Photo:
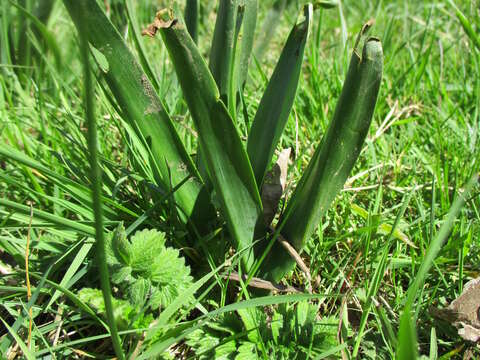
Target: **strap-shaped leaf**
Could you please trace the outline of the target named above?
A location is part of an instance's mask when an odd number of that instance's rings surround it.
[[[234,48],[238,0],[220,0],[218,5],[217,14],[211,50],[209,67],[219,89],[222,100],[227,104],[228,95],[230,88],[231,74],[231,70],[234,53]]]
[[[209,176],[220,201],[222,213],[226,221],[235,245],[240,249],[250,246],[254,239],[254,232],[257,225],[263,221],[261,201],[250,164],[245,150],[231,118],[224,104],[220,99],[219,91],[205,61],[183,25],[176,20],[163,22],[164,26],[160,26],[163,39],[173,63],[188,106],[198,133],[199,143]],[[251,251],[242,258],[242,263],[248,272],[253,262],[253,256]]]
[[[325,136],[322,140],[292,196],[280,224],[282,235],[300,252],[305,243],[311,235],[337,193],[341,190],[359,155],[370,126],[380,86],[383,63],[383,53],[380,41],[375,38],[368,38],[364,44],[362,57],[354,50],[343,89],[335,110],[334,117]],[[285,273],[293,267],[295,261],[276,243],[266,260],[263,270],[264,275],[275,280],[281,279]]]
[[[243,0],[243,2],[239,5],[243,7],[243,17],[241,33],[240,37],[241,41],[241,51],[239,65],[237,69],[238,73],[237,79],[239,88],[242,89],[247,79],[249,63],[252,51],[257,20],[257,13],[258,5],[257,0]]]
[[[210,56],[210,69],[219,89],[222,101],[227,105],[231,114],[235,114],[237,98],[237,94],[243,87],[247,79],[248,69],[253,43],[257,19],[257,0],[220,0],[218,8],[216,21]]]
[[[186,3],[184,16],[186,25],[190,35],[196,44],[198,41],[198,36],[199,14],[199,0],[186,0]]]
[[[175,192],[176,202],[186,216],[190,218],[200,227],[211,214],[208,197],[203,194],[201,180],[175,129],[171,120],[151,84],[118,32],[105,15],[95,0],[64,0],[65,5],[75,23],[79,28],[79,22],[85,19],[84,28],[88,29],[87,39],[97,50],[103,54],[108,64],[108,68],[104,73],[104,77],[122,110],[128,117],[128,121],[144,141],[150,152],[150,162],[157,182],[165,188],[169,189],[174,187],[187,177],[193,177]]]
[[[260,103],[251,128],[248,140],[247,150],[257,182],[260,186],[267,170],[290,113],[295,97],[298,85],[305,45],[311,27],[313,10],[311,4],[304,7],[304,16],[293,28],[282,51],[281,55],[268,84]]]

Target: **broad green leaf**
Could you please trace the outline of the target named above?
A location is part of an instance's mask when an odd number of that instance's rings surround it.
[[[243,0],[240,5],[243,9],[243,13],[242,28],[239,37],[241,40],[241,50],[239,64],[237,68],[238,74],[237,79],[240,89],[244,87],[248,74],[248,69],[253,46],[255,32],[257,20],[257,13],[258,5],[257,0]]]
[[[177,21],[172,19],[160,27],[163,39],[173,63],[188,106],[198,133],[199,143],[209,176],[218,197],[222,212],[237,250],[249,247],[253,244],[255,227],[263,221],[261,201],[250,164],[245,150],[231,118],[224,104],[220,99],[220,94],[213,78],[205,62],[193,41],[186,31],[184,26]],[[242,261],[247,271],[253,263],[253,257],[251,252],[243,257]]]
[[[213,216],[210,209],[208,196],[202,192],[202,183],[199,175],[184,147],[165,108],[147,77],[124,42],[121,36],[108,19],[95,0],[64,0],[65,5],[77,27],[81,27],[81,21],[86,18],[84,26],[89,30],[87,34],[88,40],[95,48],[105,56],[109,65],[109,71],[103,75],[121,109],[126,116],[128,121],[145,143],[150,151],[150,160],[156,181],[167,190],[174,187],[187,177],[192,178],[175,192],[174,196],[178,206],[182,209],[181,214],[185,214],[187,218],[191,218],[197,227],[202,228],[207,220]]]
[[[237,311],[242,320],[242,321],[247,332],[247,337],[252,343],[257,343],[261,341],[260,336],[258,329],[262,324],[261,323],[263,319],[264,313],[260,310],[256,308],[251,308],[247,309],[240,309]]]
[[[141,34],[138,28],[138,22],[135,10],[131,0],[124,0],[126,12],[129,19],[130,27],[132,31],[133,38],[139,57],[140,62],[142,67],[149,79],[152,83],[155,89],[159,89],[158,81],[154,73],[150,62],[146,54],[147,54],[142,41]]]
[[[186,3],[184,17],[187,28],[190,35],[196,44],[198,41],[198,37],[199,15],[199,0],[186,0]]]
[[[338,192],[342,188],[360,153],[365,138],[368,132],[376,103],[381,81],[383,58],[381,42],[375,38],[368,38],[364,44],[362,56],[354,49],[347,75],[341,94],[336,107],[333,119],[320,145],[317,149],[290,200],[284,215],[280,221],[281,234],[300,252],[309,238]],[[270,253],[263,270],[268,277],[276,281],[280,280],[287,271],[293,267],[295,261],[276,243]]]
[[[293,28],[283,49],[282,53],[268,84],[260,103],[251,128],[248,140],[247,150],[258,186],[261,186],[265,175],[289,116],[297,90],[305,46],[312,22],[312,4],[304,7],[304,16]]]
[[[236,21],[238,5],[238,0],[220,0],[218,5],[217,14],[210,55],[209,62],[209,68],[218,87],[221,99],[227,104],[228,95],[230,90],[231,70],[234,54],[234,49]]]

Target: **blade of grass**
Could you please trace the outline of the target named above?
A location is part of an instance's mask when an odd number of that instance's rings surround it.
[[[66,271],[59,284],[60,286],[65,287],[80,267],[88,254],[94,243],[85,242],[78,251],[71,263],[66,270]],[[50,299],[45,309],[46,312],[50,307],[57,299],[61,294],[60,290],[56,290]]]
[[[138,28],[139,24],[133,7],[132,0],[125,0],[125,5],[126,13],[130,23],[130,27],[132,31],[133,38],[142,67],[149,79],[152,83],[154,88],[158,91],[159,88],[159,84],[147,55],[144,47],[142,42],[141,33]]]
[[[141,360],[153,358],[164,351],[173,344],[178,342],[185,338],[190,333],[202,325],[202,321],[211,319],[222,314],[239,310],[274,305],[299,301],[304,301],[321,298],[326,295],[321,294],[293,294],[289,295],[266,296],[238,302],[230,304],[218,309],[212,311],[197,318],[197,324],[189,327],[179,335],[151,345],[148,349],[137,358],[137,360]]]
[[[1,316],[0,319],[3,324],[10,334],[15,340],[21,349],[23,353],[24,356],[29,360],[34,360],[35,358],[34,354],[33,354],[17,333],[16,330],[15,332]]]
[[[458,7],[453,0],[447,0],[447,2],[454,10],[457,17],[465,32],[473,43],[477,48],[480,52],[480,38],[478,34],[478,30],[477,32],[472,25],[472,24],[468,19]]]
[[[60,216],[37,209],[33,209],[33,214],[34,218],[42,220],[56,224],[64,228],[74,230],[82,234],[91,236],[95,235],[95,230],[91,226],[85,225],[76,221],[70,220]],[[0,199],[0,206],[3,206],[8,209],[20,212],[21,214],[28,215],[30,214],[30,209],[28,206],[22,205],[12,201],[4,199]]]
[[[413,309],[413,305],[421,287],[422,287],[428,273],[433,265],[434,261],[448,237],[456,219],[464,205],[475,184],[478,182],[478,175],[474,175],[468,182],[465,187],[463,193],[458,194],[449,211],[447,217],[437,233],[428,246],[422,259],[420,266],[416,272],[415,278],[408,288],[405,305],[405,308],[409,307]]]
[[[412,316],[410,307],[405,307],[400,319],[399,331],[398,340],[398,347],[396,359],[401,360],[407,360],[418,359],[418,345],[416,331],[414,321],[412,320]]]
[[[51,50],[54,56],[56,65],[59,69],[62,66],[61,55],[59,48],[54,36],[49,31],[43,23],[34,15],[26,9],[13,1],[9,0],[10,4],[18,9],[22,14],[30,20],[44,39],[46,43]]]
[[[97,265],[99,269],[101,286],[104,300],[106,314],[113,347],[116,354],[117,358],[121,360],[125,359],[120,338],[115,319],[111,290],[104,235],[103,213],[102,202],[102,175],[100,167],[98,163],[97,144],[97,126],[95,118],[94,87],[89,62],[89,47],[86,35],[90,30],[85,26],[86,21],[81,17],[85,15],[81,13],[79,24],[80,47],[84,73],[84,85],[85,111],[87,126],[87,138],[89,154],[90,171],[90,175],[92,187],[92,194],[95,229],[95,235],[97,246]]]
[[[266,16],[262,23],[259,37],[256,42],[254,50],[254,55],[257,61],[261,62],[270,42],[274,35],[284,11],[287,5],[287,0],[276,0],[273,4],[269,9]]]
[[[3,156],[9,160],[17,162],[40,172],[40,176],[46,176],[58,186],[61,188],[73,198],[74,198],[86,208],[91,208],[91,191],[88,187],[73,180],[65,176],[60,175],[55,171],[47,167],[40,162],[13,148],[5,144],[0,144],[0,156]],[[117,202],[104,196],[102,199],[105,205],[107,205],[125,214],[136,217],[137,215]],[[112,214],[112,210],[105,209],[106,214]]]
[[[241,50],[239,64],[237,68],[238,74],[237,76],[238,86],[241,91],[245,85],[247,79],[251,53],[253,48],[254,38],[257,20],[257,13],[258,5],[257,0],[243,0],[243,5],[244,10],[241,33],[239,37],[241,40]]]

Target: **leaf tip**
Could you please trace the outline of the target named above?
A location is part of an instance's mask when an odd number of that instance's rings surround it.
[[[146,29],[142,30],[142,35],[145,36],[154,37],[159,29],[166,29],[170,28],[174,26],[178,23],[178,19],[174,18],[172,9],[162,9],[157,12],[154,19],[152,23],[148,25]]]

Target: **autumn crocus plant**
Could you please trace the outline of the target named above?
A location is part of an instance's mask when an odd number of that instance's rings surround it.
[[[76,25],[89,29],[87,36],[98,62],[103,61],[102,73],[124,117],[146,150],[146,162],[151,170],[155,184],[167,192],[174,190],[175,210],[191,236],[193,247],[200,252],[210,250],[202,241],[215,224],[223,224],[233,247],[243,253],[241,260],[242,271],[276,281],[280,280],[296,263],[276,240],[280,234],[300,253],[337,193],[343,186],[359,155],[371,122],[381,81],[383,58],[381,42],[376,38],[365,38],[363,29],[355,46],[341,94],[328,129],[281,215],[273,235],[268,232],[270,224],[264,222],[261,194],[265,177],[290,114],[299,82],[305,46],[312,26],[313,5],[307,4],[290,33],[258,106],[245,143],[239,135],[240,119],[245,112],[238,110],[246,103],[243,97],[256,22],[257,0],[220,0],[209,60],[203,58],[181,17],[171,11],[160,11],[145,33],[151,36],[160,34],[176,73],[198,137],[198,149],[195,161],[188,153],[152,83],[152,75],[144,61],[139,65],[120,35],[94,0],[63,0]]]

